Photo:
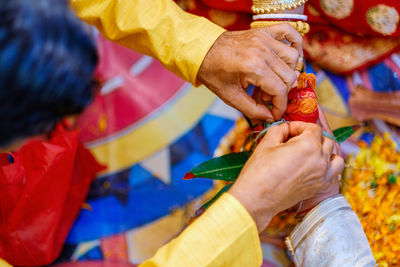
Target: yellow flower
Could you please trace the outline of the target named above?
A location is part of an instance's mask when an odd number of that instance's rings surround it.
[[[347,199],[359,217],[362,226],[369,241],[375,257],[380,266],[399,266],[400,258],[400,176],[400,154],[396,149],[396,145],[391,139],[390,134],[385,133],[382,138],[378,136],[375,137],[369,148],[363,142],[359,143],[360,147],[360,151],[355,157],[349,158],[347,162],[350,166],[346,171],[346,180],[343,184],[342,189],[342,193]]]

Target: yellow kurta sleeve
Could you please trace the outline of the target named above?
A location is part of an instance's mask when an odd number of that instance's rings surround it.
[[[256,226],[253,220],[244,207],[232,195],[225,193],[222,197],[215,202],[209,209],[176,238],[158,250],[155,256],[138,266],[141,267],[219,267],[223,266],[236,267],[259,267],[262,263],[262,255],[259,238]]]
[[[224,29],[203,18],[185,12],[171,0],[70,0],[71,7],[81,19],[95,26],[107,38],[121,45],[150,56],[157,58],[167,69],[195,85],[197,73],[205,56],[217,38],[223,33]]]
[[[6,262],[0,258],[0,267],[13,267],[10,265]]]

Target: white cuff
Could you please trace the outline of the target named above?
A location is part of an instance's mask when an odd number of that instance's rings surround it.
[[[357,216],[345,198],[341,194],[327,199],[322,202],[309,212],[301,223],[297,225],[290,235],[286,240],[286,244],[293,257],[296,266],[311,267],[317,266],[324,267],[324,266],[359,267],[374,266],[375,262],[367,239]]]

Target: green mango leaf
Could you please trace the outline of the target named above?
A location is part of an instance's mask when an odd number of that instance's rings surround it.
[[[355,125],[351,126],[343,127],[337,129],[333,131],[333,133],[338,143],[340,143],[344,141],[349,138],[352,134],[362,126],[360,125]]]
[[[192,221],[197,218],[205,212],[209,206],[210,206],[224,193],[229,190],[233,183],[231,183],[226,185],[212,198],[212,199],[208,201],[199,208],[192,217],[191,220]]]
[[[240,172],[250,156],[251,152],[247,152],[233,153],[229,154],[216,158],[212,159],[201,164],[193,168],[190,172],[186,174],[184,178],[185,180],[200,177],[212,179],[217,180],[232,181],[236,180]]]
[[[205,210],[217,200],[221,195],[229,190],[233,184],[234,183],[230,183],[230,184],[225,185],[213,198],[204,204],[203,204],[201,208],[203,208]]]

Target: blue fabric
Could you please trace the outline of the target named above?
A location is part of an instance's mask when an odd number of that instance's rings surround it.
[[[142,167],[139,163],[126,170],[104,177],[99,178],[92,184],[87,202],[92,210],[82,210],[67,239],[67,244],[77,244],[81,242],[98,239],[130,230],[151,222],[170,213],[174,210],[183,207],[212,188],[212,181],[204,179],[182,180],[186,172],[195,166],[211,158],[221,139],[233,125],[234,121],[211,115],[205,115],[198,124],[187,133],[169,146],[171,165],[171,184],[165,184],[150,172]]]
[[[8,159],[10,164],[14,163],[14,160],[11,154],[8,154]]]
[[[331,81],[334,85],[337,90],[340,94],[345,102],[348,103],[350,95],[350,91],[347,85],[346,78],[345,76],[342,76],[334,74],[330,72],[325,71],[325,72]]]
[[[87,252],[87,253],[82,256],[77,259],[81,261],[84,260],[100,260],[104,258],[103,254],[101,250],[100,246],[97,246],[95,247]]]
[[[370,81],[374,89],[374,91],[383,92],[393,92],[399,90],[400,90],[400,83],[399,78],[397,73],[392,71],[390,68],[383,63],[380,63],[368,69],[368,73],[369,75]]]
[[[372,142],[375,136],[376,135],[370,132],[367,132],[363,133],[361,137],[359,138],[364,141],[370,145]]]

